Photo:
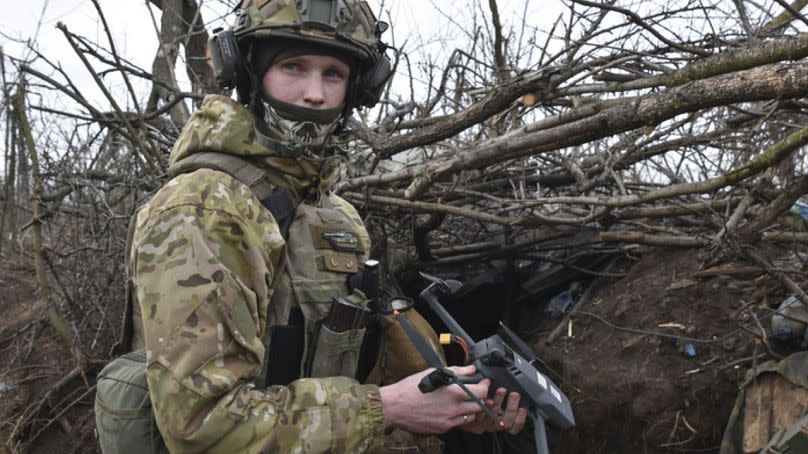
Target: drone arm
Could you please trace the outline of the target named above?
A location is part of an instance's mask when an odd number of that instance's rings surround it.
[[[421,298],[426,301],[431,308],[447,326],[452,333],[461,338],[466,342],[471,350],[476,344],[466,332],[454,319],[438,301],[433,289],[438,284],[432,283],[420,295]]]

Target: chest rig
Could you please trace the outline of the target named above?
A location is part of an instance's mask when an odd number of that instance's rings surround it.
[[[265,342],[268,356],[264,362],[266,385],[285,384],[302,377],[355,376],[360,350],[366,331],[361,319],[357,318],[353,325],[338,329],[326,322],[336,298],[357,308],[357,314],[367,307],[367,301],[361,292],[349,292],[348,277],[360,270],[369,252],[369,236],[361,220],[351,206],[337,195],[327,194],[314,201],[299,204],[289,225],[286,240],[285,266],[275,284],[268,311],[268,327]]]

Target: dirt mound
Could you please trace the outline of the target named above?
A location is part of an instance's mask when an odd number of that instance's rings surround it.
[[[598,279],[576,307],[570,321],[562,321],[561,335],[548,345],[544,336],[535,347],[539,355],[564,378],[560,381],[571,400],[577,420],[577,427],[562,451],[566,453],[618,453],[717,452],[743,373],[753,361],[754,338],[738,326],[736,313],[762,285],[761,271],[737,274],[738,266],[725,267],[726,273],[699,273],[700,258],[690,250],[653,249],[645,252],[637,263],[619,265],[627,275],[619,280]],[[769,288],[771,299],[779,298],[775,288]]]

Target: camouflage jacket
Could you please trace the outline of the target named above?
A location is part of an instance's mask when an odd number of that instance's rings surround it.
[[[342,377],[298,379],[289,385],[257,389],[252,382],[261,369],[265,351],[262,338],[268,325],[282,324],[289,308],[278,309],[269,303],[275,290],[284,286],[289,293],[289,276],[276,275],[287,246],[271,213],[253,196],[251,190],[225,173],[203,169],[172,179],[137,213],[130,265],[142,321],[142,340],[147,353],[147,378],[157,424],[171,452],[362,452],[378,450],[383,442],[384,423],[378,387]],[[342,158],[290,160],[279,156],[254,136],[251,113],[227,97],[208,96],[186,126],[171,155],[172,162],[202,151],[215,151],[247,156],[265,166],[275,185],[287,188],[306,205],[329,205],[357,226],[361,243],[368,244],[367,234],[353,206],[329,192]]]

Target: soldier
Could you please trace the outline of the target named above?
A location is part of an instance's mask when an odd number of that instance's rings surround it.
[[[157,424],[170,452],[363,452],[383,449],[385,431],[399,429],[418,434],[440,434],[456,426],[475,433],[498,429],[455,384],[424,395],[416,387],[426,370],[384,386],[360,383],[354,379],[364,327],[336,333],[321,326],[334,296],[343,296],[361,306],[363,294],[349,291],[345,281],[367,258],[371,241],[354,207],[330,191],[344,158],[334,143],[345,119],[355,107],[374,105],[392,72],[379,37],[386,26],[376,20],[366,3],[353,0],[244,0],[236,27],[215,34],[210,48],[219,81],[235,84],[240,103],[219,95],[209,95],[185,127],[170,156],[173,169],[198,161],[178,172],[137,214],[129,264],[136,294],[134,347],[146,348],[148,387]],[[508,432],[521,431],[527,414],[518,407],[519,395],[500,389],[488,403],[502,414]],[[486,398],[489,381],[468,386],[475,395]],[[472,366],[453,369],[459,374],[474,374]],[[259,198],[261,185],[269,196]]]

